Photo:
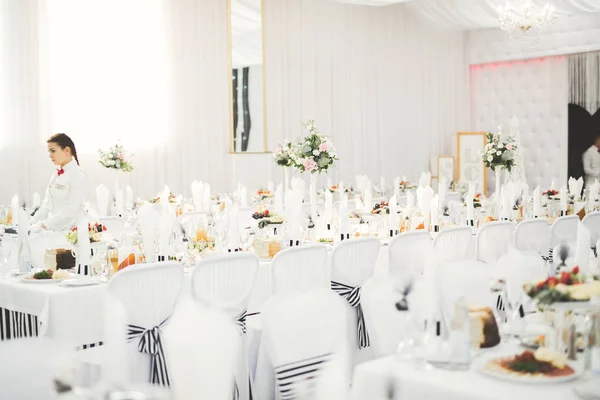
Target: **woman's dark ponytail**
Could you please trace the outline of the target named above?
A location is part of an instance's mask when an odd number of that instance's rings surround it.
[[[79,166],[79,162],[76,149],[73,140],[67,135],[63,133],[59,133],[50,137],[47,141],[47,143],[55,143],[62,149],[68,146],[71,150],[72,155],[76,161]]]

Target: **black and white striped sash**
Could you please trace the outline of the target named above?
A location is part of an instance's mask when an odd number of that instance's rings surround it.
[[[157,326],[148,329],[135,325],[128,325],[127,341],[131,342],[135,339],[139,338],[138,349],[139,352],[151,355],[150,378],[150,383],[166,386],[170,386],[170,384],[165,357],[160,336],[160,329],[166,322],[168,318]]]
[[[90,275],[91,266],[87,265],[78,264],[77,269],[77,274],[84,275]]]
[[[549,255],[547,259],[547,260],[551,265],[553,262],[553,248],[549,248]]]
[[[370,341],[365,322],[364,315],[361,304],[361,287],[355,287],[338,282],[331,281],[331,289],[335,292],[346,299],[351,306],[357,310],[357,323],[358,345],[360,349],[370,346]]]
[[[247,331],[246,319],[247,317],[247,309],[244,309],[236,318],[234,322],[240,331],[241,334],[245,334]]]
[[[276,383],[280,394],[281,400],[293,400],[299,398],[311,398],[311,394],[315,389],[316,379],[326,363],[331,360],[331,354],[325,354],[307,359],[282,365],[275,368]]]
[[[502,321],[502,322],[506,323],[508,320],[508,316],[506,312],[506,304],[505,299],[503,294],[499,294],[497,300],[496,304],[496,308],[500,317]],[[523,305],[519,305],[519,315],[522,319],[525,315],[524,309]]]
[[[37,316],[30,314],[14,311],[8,309],[0,308],[0,340],[4,340],[27,337],[34,337],[38,336],[39,330],[39,322]]]

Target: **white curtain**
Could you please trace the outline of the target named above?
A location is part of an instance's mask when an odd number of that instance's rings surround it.
[[[451,155],[457,132],[468,126],[467,68],[464,62],[462,33],[439,30],[417,17],[404,6],[374,7],[296,0],[265,0],[265,11],[268,137],[271,150],[286,137],[292,139],[303,134],[301,122],[313,117],[319,129],[333,138],[340,160],[333,176],[353,182],[355,174],[384,175],[389,181],[398,175],[406,175],[416,180],[421,172],[429,169],[430,156]]]
[[[591,52],[589,53],[568,55],[569,81],[569,103],[575,104],[585,108],[592,116],[600,107],[600,52]]]

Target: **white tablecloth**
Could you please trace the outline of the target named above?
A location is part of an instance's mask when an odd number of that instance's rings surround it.
[[[540,385],[508,382],[489,377],[476,370],[475,362],[468,371],[453,371],[435,368],[428,365],[419,366],[413,363],[398,361],[394,355],[364,363],[355,368],[352,392],[352,400],[387,400],[386,389],[390,381],[394,382],[396,393],[394,399],[421,400],[517,400],[525,399],[532,400],[574,400],[579,398],[573,391],[574,386],[582,381],[576,380],[572,382]],[[486,356],[506,351],[506,347],[495,350]],[[524,349],[515,349],[516,353]]]

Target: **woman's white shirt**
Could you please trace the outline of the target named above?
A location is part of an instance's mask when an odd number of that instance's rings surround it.
[[[46,229],[54,231],[69,230],[79,219],[85,215],[84,205],[88,198],[90,188],[89,180],[86,173],[77,164],[75,160],[72,160],[63,167],[64,172],[60,175],[55,172],[51,178],[49,185],[46,191],[44,200],[40,208],[35,214],[30,222],[34,223],[38,222],[45,225]]]

